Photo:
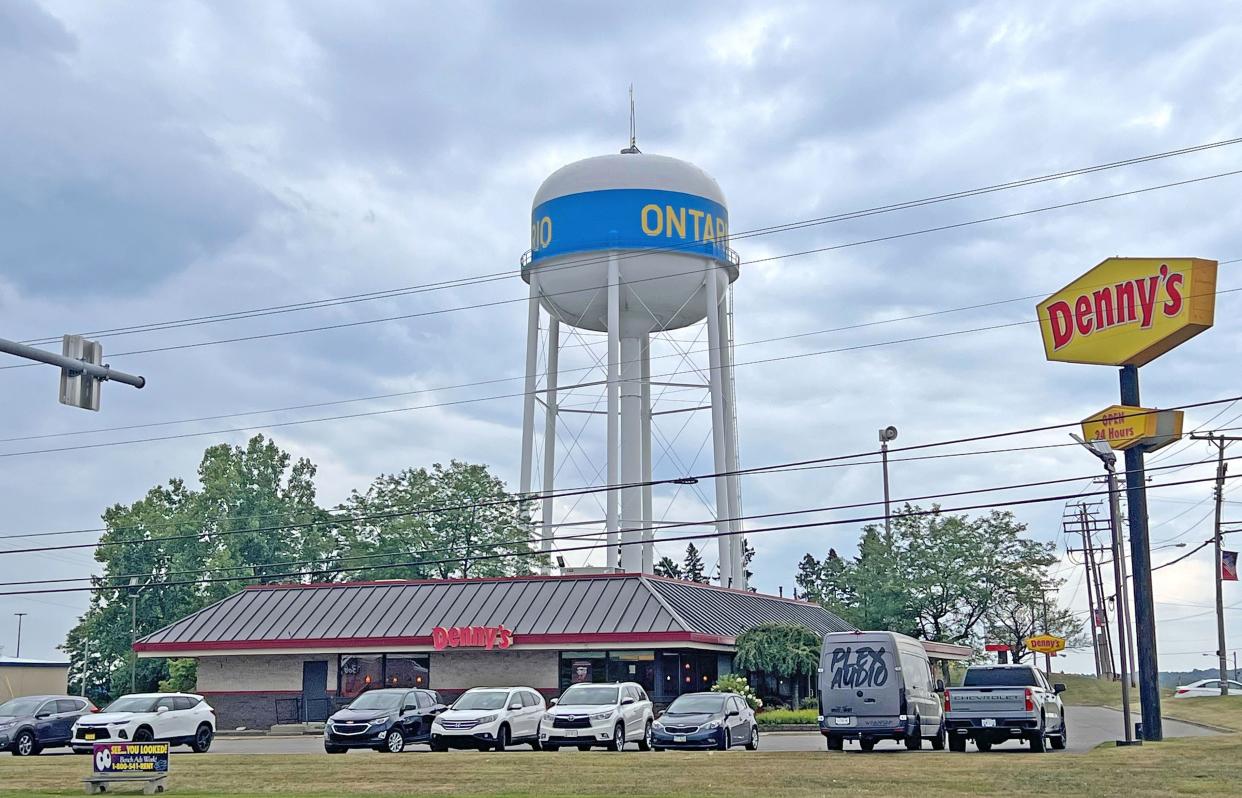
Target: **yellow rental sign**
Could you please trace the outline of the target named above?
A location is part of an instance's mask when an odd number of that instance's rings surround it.
[[[1181,410],[1161,410],[1129,406],[1113,405],[1083,420],[1081,426],[1083,438],[1089,441],[1099,440],[1106,441],[1113,450],[1123,450],[1142,445],[1147,452],[1154,451],[1181,438],[1184,414]]]
[[[1024,640],[1024,644],[1027,649],[1036,653],[1054,654],[1064,650],[1066,647],[1066,639],[1051,635],[1038,635],[1029,637]]]
[[[1214,325],[1217,261],[1195,258],[1108,258],[1039,304],[1037,310],[1047,360],[1102,365],[1143,365]]]

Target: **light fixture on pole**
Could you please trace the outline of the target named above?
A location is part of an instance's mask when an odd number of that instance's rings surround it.
[[[1141,741],[1135,740],[1130,715],[1130,685],[1125,616],[1127,605],[1125,582],[1119,564],[1124,556],[1120,531],[1119,491],[1116,474],[1116,455],[1106,441],[1094,440],[1089,443],[1075,433],[1069,433],[1071,437],[1101,461],[1106,471],[1108,484],[1112,551],[1114,559],[1114,576],[1117,601],[1119,608],[1118,619],[1119,655],[1124,733],[1124,740],[1118,740],[1117,745],[1141,745]]]
[[[131,678],[130,693],[136,692],[136,671],[137,659],[136,652],[133,651],[133,646],[136,640],[136,608],[138,595],[143,589],[139,577],[135,576],[131,576],[129,580],[130,599],[131,607],[131,654],[133,657],[131,661]]]
[[[898,431],[896,427],[891,425],[877,431],[881,448],[883,479],[884,513],[885,530],[886,542],[891,543],[891,520],[890,497],[888,466],[888,444],[898,438]]]

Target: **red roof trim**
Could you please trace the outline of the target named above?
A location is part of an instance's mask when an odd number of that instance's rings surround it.
[[[432,646],[431,636],[402,637],[256,640],[218,641],[201,641],[178,643],[134,643],[133,650],[137,652],[174,652],[308,648],[349,649],[378,649],[401,646]],[[515,634],[514,649],[521,650],[523,645],[550,645],[644,643],[654,644],[676,642],[687,642],[731,646],[735,644],[736,638],[680,631],[640,633],[580,633],[528,635]],[[469,648],[453,650],[474,651],[481,649]]]

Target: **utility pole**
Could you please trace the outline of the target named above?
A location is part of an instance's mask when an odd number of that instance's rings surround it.
[[[1088,571],[1086,579],[1089,610],[1089,625],[1095,661],[1096,679],[1101,677],[1103,673],[1101,652],[1097,630],[1096,602],[1094,592],[1094,581],[1091,577],[1090,564],[1088,557],[1088,542],[1086,536],[1086,507],[1084,502],[1080,507],[1079,513],[1080,523],[1080,530],[1083,542],[1084,564]]]
[[[1050,634],[1048,618],[1047,587],[1041,585],[1041,596],[1043,620],[1043,632],[1046,636]],[[1052,676],[1051,652],[1045,652],[1045,672],[1047,677],[1051,682]]]
[[[1091,518],[1087,530],[1089,555],[1091,562],[1091,571],[1095,582],[1096,594],[1098,598],[1104,641],[1102,648],[1106,676],[1111,679],[1116,675],[1114,656],[1114,645],[1111,628],[1109,624],[1108,609],[1102,582],[1101,569],[1101,563],[1097,558],[1094,537],[1094,525],[1096,519]]]
[[[16,648],[16,657],[20,659],[21,652],[22,619],[29,613],[23,612],[15,612],[14,615],[18,618]]]
[[[1229,694],[1228,675],[1223,598],[1222,549],[1222,512],[1223,496],[1227,465],[1224,458],[1226,448],[1230,442],[1242,440],[1242,437],[1225,436],[1210,432],[1206,434],[1191,433],[1191,439],[1208,441],[1218,449],[1218,458],[1215,491],[1214,552],[1215,556],[1214,565],[1215,599],[1217,622],[1217,652],[1219,668],[1220,694],[1224,696]]]

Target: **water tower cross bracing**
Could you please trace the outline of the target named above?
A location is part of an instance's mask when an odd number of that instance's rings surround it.
[[[728,209],[717,181],[692,164],[674,158],[642,153],[632,146],[618,154],[593,157],[564,166],[545,179],[532,202],[531,249],[522,259],[522,277],[530,286],[520,482],[520,493],[531,494],[534,468],[537,405],[544,405],[541,548],[549,553],[554,543],[553,498],[557,468],[558,378],[561,326],[607,334],[606,483],[618,488],[605,493],[606,566],[628,572],[653,571],[655,528],[652,510],[652,387],[674,385],[651,377],[651,336],[705,322],[707,334],[707,387],[710,403],[714,485],[719,578],[721,585],[745,590],[732,367],[733,349],[728,293],[739,272],[737,257],[728,246]],[[539,363],[540,320],[548,314],[545,362]]]

